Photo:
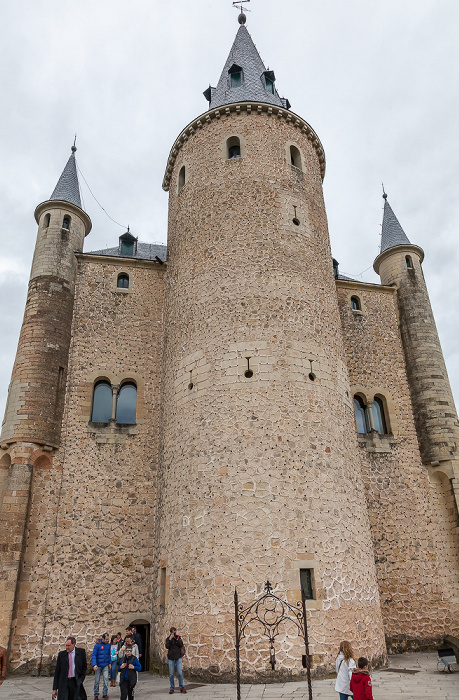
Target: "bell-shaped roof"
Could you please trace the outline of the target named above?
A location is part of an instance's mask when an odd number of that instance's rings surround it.
[[[78,177],[77,173],[75,155],[76,148],[72,146],[72,153],[64,169],[52,194],[48,201],[58,200],[68,202],[77,206],[82,210]]]
[[[381,247],[380,253],[381,253],[390,248],[400,245],[410,245],[410,242],[388,202],[386,193],[383,196],[385,201],[384,208],[382,228]]]
[[[241,24],[220,78],[217,87],[206,90],[204,94],[209,103],[209,109],[217,108],[223,105],[238,102],[255,101],[268,103],[286,108],[290,106],[287,100],[280,98],[275,87],[275,79],[273,71],[267,71],[265,66],[245,25]]]

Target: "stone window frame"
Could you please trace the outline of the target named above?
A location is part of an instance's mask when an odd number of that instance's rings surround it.
[[[319,560],[312,558],[313,555],[304,555],[298,554],[299,557],[305,556],[306,557],[311,556],[311,558],[301,558],[291,561],[291,569],[293,573],[293,578],[294,590],[298,599],[301,600],[301,593],[300,570],[303,569],[309,569],[311,572],[311,580],[313,596],[313,599],[306,599],[306,610],[321,610],[323,607],[323,595],[320,594],[321,590],[320,581],[321,583],[320,570],[321,566]]]
[[[111,290],[116,293],[121,294],[131,294],[134,290],[134,278],[131,270],[126,267],[116,268],[112,275],[112,279]],[[121,288],[117,286],[118,278],[121,274],[128,276],[129,280],[129,286],[126,288]]]
[[[71,230],[70,229],[72,220],[72,217],[67,213],[65,213],[63,217],[61,229],[66,232]],[[67,220],[68,221],[68,225],[66,226],[64,226],[64,222],[65,224]]]
[[[347,299],[348,307],[353,315],[358,316],[362,316],[366,314],[366,309],[364,300],[363,295],[357,293],[355,289],[347,290]],[[352,299],[355,298],[358,300],[360,307],[359,309],[352,309]]]
[[[383,406],[387,433],[383,435],[378,434],[380,438],[397,436],[398,431],[398,422],[396,414],[396,404],[391,394],[383,387],[377,386],[370,389],[361,385],[356,385],[351,388],[352,397],[359,396],[364,402],[368,410],[370,426],[370,433],[363,434],[358,432],[358,435],[364,437],[374,431],[372,411],[372,405],[375,398],[381,399]],[[355,412],[354,419],[355,421]]]
[[[234,132],[232,132],[225,137],[220,146],[221,152],[221,157],[222,161],[227,162],[233,163],[234,161],[238,162],[239,161],[247,156],[247,149],[246,140],[242,134]],[[240,158],[229,158],[228,149],[228,143],[231,139],[235,139],[236,137],[239,141],[240,149]]]
[[[145,390],[145,382],[137,373],[131,372],[127,372],[117,375],[113,373],[96,370],[88,376],[84,386],[88,388],[84,393],[84,400],[81,405],[80,416],[90,428],[92,432],[99,430],[103,431],[107,430],[107,426],[118,429],[128,429],[133,432],[138,425],[144,421],[146,411],[144,402]],[[110,384],[112,391],[112,408],[111,417],[108,424],[91,423],[92,414],[93,396],[94,388],[99,381],[104,381]],[[122,386],[127,383],[135,384],[137,390],[136,411],[136,424],[119,424],[116,420],[116,405],[118,393]]]
[[[189,179],[189,168],[188,163],[185,161],[181,163],[181,164],[178,170],[176,186],[176,194],[179,195],[184,189]],[[181,181],[181,176],[182,170],[184,173],[183,184]]]
[[[289,166],[296,173],[300,172],[304,174],[306,171],[305,164],[305,160],[303,152],[300,146],[297,142],[289,141],[285,145],[286,155],[286,159]],[[296,167],[298,166],[292,164],[291,159],[292,154],[291,149],[292,147],[296,149],[299,154],[301,167]]]

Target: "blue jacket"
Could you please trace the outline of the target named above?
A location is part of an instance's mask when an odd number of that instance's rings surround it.
[[[128,660],[125,655],[119,662],[120,681],[128,680],[131,687],[133,687],[136,685],[137,679],[136,671],[141,671],[142,669],[141,665],[139,661],[135,656],[131,655],[131,656]],[[133,670],[128,668],[129,663],[134,666]],[[122,669],[121,666],[126,663],[126,666]]]
[[[98,666],[99,668],[103,668],[111,664],[110,642],[104,643],[100,641],[94,647],[92,654],[92,666]]]

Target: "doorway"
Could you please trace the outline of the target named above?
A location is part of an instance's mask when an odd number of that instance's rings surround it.
[[[136,626],[137,633],[140,637],[142,642],[142,656],[140,662],[142,667],[142,671],[149,671],[150,649],[150,624],[144,621],[139,621],[135,620],[128,624]]]

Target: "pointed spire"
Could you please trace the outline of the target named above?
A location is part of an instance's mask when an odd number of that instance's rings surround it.
[[[76,166],[75,153],[77,149],[74,144],[72,147],[72,153],[49,200],[50,201],[56,200],[68,202],[77,206],[82,209],[79,186],[77,171]]]
[[[382,228],[381,247],[380,253],[381,253],[390,248],[400,245],[410,245],[410,242],[387,200],[387,195],[384,191],[383,196],[385,201],[384,208]]]
[[[204,94],[209,103],[209,109],[217,108],[223,105],[237,102],[256,101],[268,103],[287,108],[291,105],[286,100],[282,100],[279,96],[275,87],[275,77],[273,71],[267,71],[265,66],[245,25],[239,17],[240,26],[231,50],[216,88],[209,88]]]

